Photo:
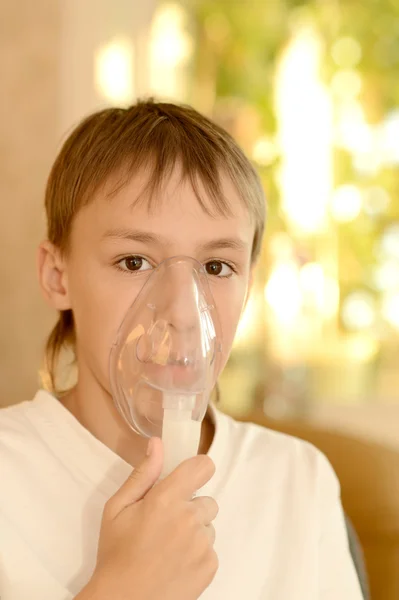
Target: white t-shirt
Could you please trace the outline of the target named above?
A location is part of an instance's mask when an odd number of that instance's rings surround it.
[[[216,550],[221,564],[215,579],[200,600],[360,600],[362,596],[348,547],[337,479],[325,457],[308,443],[252,425],[241,424],[214,410],[216,433],[209,453],[216,465],[216,474],[202,492],[217,499],[220,509],[216,522]],[[0,600],[71,600],[89,580],[94,567],[103,505],[131,473],[131,467],[86,430],[58,400],[46,392],[40,390],[34,400],[0,410]]]

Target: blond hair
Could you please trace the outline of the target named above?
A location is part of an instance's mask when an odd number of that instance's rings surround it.
[[[80,123],[65,142],[54,163],[47,182],[45,201],[49,240],[64,253],[67,252],[73,220],[80,208],[91,201],[100,188],[109,183],[111,177],[117,176],[117,182],[111,193],[117,192],[140,169],[150,167],[150,177],[145,192],[150,204],[165,178],[169,176],[177,163],[181,168],[183,178],[188,178],[203,209],[210,214],[227,215],[231,214],[228,200],[223,196],[220,176],[225,173],[233,183],[253,219],[255,227],[252,255],[254,261],[259,254],[265,221],[265,198],[259,177],[250,162],[230,135],[223,129],[190,107],[166,103],[158,103],[150,100],[139,102],[127,109],[113,108],[105,109],[89,116]],[[45,371],[48,388],[56,391],[56,369],[61,350],[65,347],[74,348],[75,332],[72,310],[61,311],[58,320],[47,341],[45,355]],[[199,183],[203,186],[211,201],[211,211],[201,197]]]

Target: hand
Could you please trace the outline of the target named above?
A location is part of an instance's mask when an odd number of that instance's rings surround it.
[[[186,460],[165,479],[157,484],[162,468],[162,441],[154,437],[149,444],[148,455],[117,492],[105,505],[100,534],[96,569],[87,587],[77,596],[76,600],[109,600],[196,600],[213,580],[218,568],[218,560],[213,547],[215,534],[212,523],[218,512],[217,503],[210,497],[192,497],[214,474],[214,463],[206,456],[199,456]]]

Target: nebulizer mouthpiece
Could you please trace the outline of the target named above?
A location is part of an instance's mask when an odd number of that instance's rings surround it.
[[[111,391],[117,407],[129,425],[135,432],[147,437],[157,436],[162,438],[164,447],[164,475],[169,474],[181,461],[197,454],[200,438],[202,421],[206,412],[210,395],[216,380],[221,349],[221,334],[206,271],[200,263],[190,257],[175,257],[165,261],[151,273],[127,313],[119,330],[116,341],[111,351],[110,372]]]

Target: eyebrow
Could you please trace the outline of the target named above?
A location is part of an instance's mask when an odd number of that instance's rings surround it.
[[[116,238],[114,239],[128,240],[147,244],[162,245],[166,246],[170,244],[169,240],[162,236],[156,235],[143,231],[119,228],[107,231],[103,236],[103,239]],[[205,252],[217,250],[228,249],[243,251],[248,248],[248,243],[236,237],[226,237],[199,244],[199,250]]]
[[[244,251],[248,248],[248,244],[242,240],[238,238],[223,238],[211,241],[200,245],[200,249],[204,251],[216,250],[227,249],[231,249],[240,251]]]
[[[108,230],[102,237],[102,239],[107,239],[112,238],[124,240],[129,240],[144,243],[148,243],[159,244],[165,242],[166,244],[166,240],[160,237],[143,231],[119,228],[118,229]]]

